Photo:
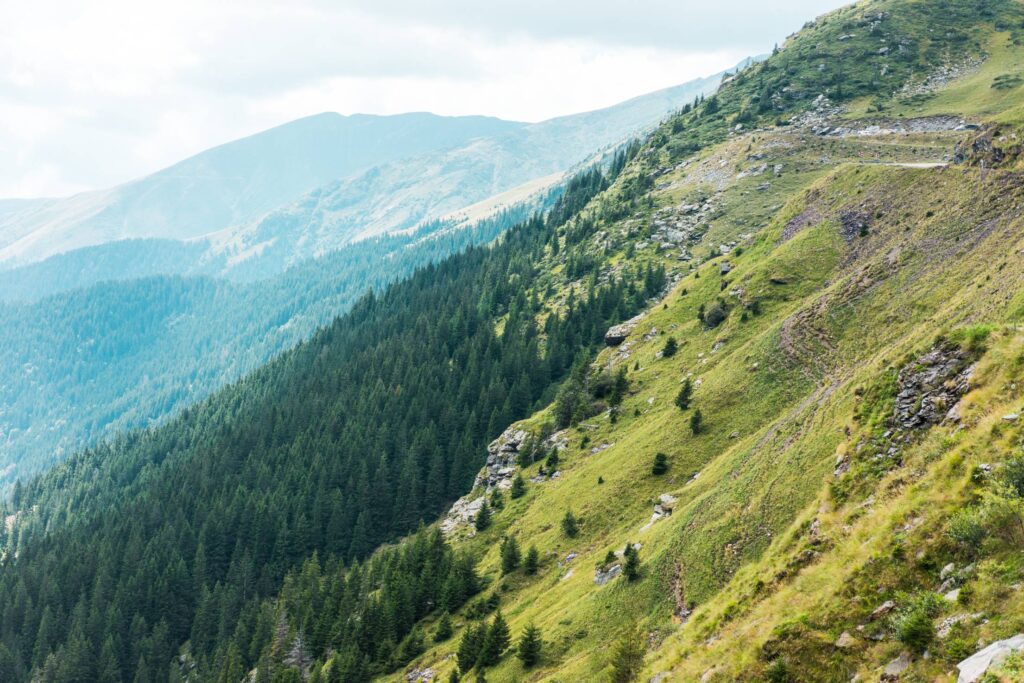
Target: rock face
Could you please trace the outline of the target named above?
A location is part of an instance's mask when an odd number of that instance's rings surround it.
[[[890,422],[895,429],[912,430],[925,428],[940,422],[968,389],[973,367],[962,350],[951,344],[936,347],[902,369],[899,374],[896,402]]]
[[[471,499],[471,494],[459,499],[453,504],[445,518],[440,522],[440,528],[443,534],[448,535],[452,534],[455,530],[462,526],[471,524],[482,506],[485,500],[483,496],[476,497]]]
[[[609,346],[617,346],[625,341],[643,317],[641,314],[623,323],[613,326],[607,330],[604,336],[605,343]]]
[[[489,490],[495,488],[505,489],[510,487],[517,467],[519,450],[529,436],[527,432],[512,425],[488,446],[488,456],[484,467],[475,480],[474,487],[483,487]]]
[[[410,683],[429,683],[435,679],[435,673],[432,668],[426,667],[422,669],[414,669],[406,674],[405,679]]]
[[[991,644],[958,664],[959,676],[956,683],[974,683],[982,678],[989,668],[1000,663],[1010,654],[1024,650],[1024,634],[1019,634],[1007,639],[998,641]]]
[[[620,564],[614,564],[606,570],[598,569],[595,572],[594,583],[600,586],[605,584],[612,580],[621,574],[622,568]]]
[[[896,658],[888,663],[883,672],[881,680],[886,681],[892,681],[899,680],[900,675],[908,669],[912,661],[911,656],[909,652],[904,651]]]

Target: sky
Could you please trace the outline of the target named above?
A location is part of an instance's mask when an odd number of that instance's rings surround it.
[[[484,114],[528,122],[603,107],[641,94],[725,70],[747,56],[765,53],[811,18],[846,3],[842,0],[617,0],[295,0],[276,2],[261,0],[90,0],[0,0],[0,198],[56,196],[111,186],[154,171],[217,144],[318,112],[389,114],[423,110],[445,115]]]

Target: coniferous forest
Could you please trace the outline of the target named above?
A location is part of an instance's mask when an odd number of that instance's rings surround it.
[[[300,346],[161,427],[135,433],[75,457],[15,490],[10,504],[18,515],[4,541],[18,559],[0,574],[0,678],[65,681],[162,680],[181,672],[178,648],[191,642],[191,666],[204,677],[223,671],[246,671],[287,644],[303,657],[337,651],[344,680],[361,680],[367,671],[384,670],[416,654],[416,637],[406,638],[416,620],[432,610],[456,608],[477,590],[472,558],[454,555],[436,533],[421,533],[407,550],[382,553],[361,566],[375,548],[434,518],[470,487],[486,453],[485,445],[513,421],[553,398],[558,383],[594,349],[608,325],[630,316],[665,285],[661,268],[628,269],[602,286],[593,277],[584,296],[570,297],[564,310],[544,311],[535,289],[537,264],[588,200],[607,187],[634,145],[604,172],[595,168],[572,179],[552,209],[512,228],[492,247],[476,247],[424,269],[380,294],[369,293],[345,315]],[[583,239],[590,228],[585,222],[564,240]]]

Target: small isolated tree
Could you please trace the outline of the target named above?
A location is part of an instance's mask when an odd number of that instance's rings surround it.
[[[503,540],[500,552],[502,571],[503,574],[509,574],[519,567],[521,557],[520,550],[517,542],[514,536],[508,536]]]
[[[559,464],[559,455],[557,447],[553,447],[549,453],[545,462],[545,466],[550,472],[554,472],[557,468]]]
[[[698,409],[691,415],[689,423],[692,434],[696,436],[703,430],[703,417],[701,411]]]
[[[624,551],[624,556],[625,562],[623,568],[623,573],[628,581],[634,581],[638,579],[640,575],[640,564],[638,551],[631,543],[627,542]]]
[[[689,378],[685,378],[675,400],[675,404],[679,409],[684,411],[689,409],[692,396],[692,384]]]
[[[651,471],[656,476],[665,474],[668,470],[667,454],[658,451],[655,456]]]
[[[727,316],[727,310],[718,302],[714,302],[707,310],[704,314],[703,321],[706,327],[710,328],[714,328],[724,322]]]
[[[474,520],[474,524],[477,531],[483,531],[491,526],[491,513],[489,505],[485,500],[481,506]]]
[[[628,683],[634,680],[642,668],[645,651],[645,646],[642,634],[635,624],[627,628],[627,629],[618,640],[612,654],[612,683]]]
[[[459,644],[457,651],[457,658],[460,671],[464,674],[473,668],[479,658],[487,628],[486,624],[481,624],[477,627],[469,626],[463,636]]]
[[[673,336],[669,336],[662,350],[662,356],[665,358],[669,358],[675,355],[678,349],[678,345],[677,342]]]
[[[608,550],[601,566],[606,569],[611,566],[615,564],[617,560],[617,556],[615,554],[613,550]]]
[[[439,643],[448,640],[453,634],[453,626],[450,615],[446,610],[442,615],[435,630],[433,638],[435,643]]]
[[[570,538],[575,538],[579,532],[578,521],[570,509],[568,510],[563,518],[561,522],[561,528],[564,535]]]
[[[629,382],[626,373],[626,369],[623,367],[617,371],[609,399],[609,404],[613,407],[618,407],[621,403],[627,392],[629,387]]]
[[[501,491],[496,489],[493,493],[491,497],[490,503],[491,507],[495,510],[499,510],[503,509],[504,505],[504,499],[503,495]]]
[[[522,662],[525,668],[531,668],[537,664],[540,660],[543,643],[542,644],[541,630],[532,623],[527,625],[519,641],[517,649],[517,655]]]
[[[527,552],[524,562],[524,570],[527,575],[534,575],[537,573],[539,566],[539,553],[535,545],[531,545]]]
[[[516,499],[520,498],[525,494],[526,490],[525,483],[520,474],[517,473],[512,482],[510,489],[510,499]]]

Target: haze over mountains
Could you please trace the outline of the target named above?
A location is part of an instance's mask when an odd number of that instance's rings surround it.
[[[421,113],[387,116],[320,114],[211,149],[152,175],[112,189],[60,199],[0,201],[1,258],[0,311],[0,485],[61,459],[65,454],[135,427],[153,425],[248,372],[344,311],[360,296],[468,245],[491,240],[509,225],[553,201],[561,174],[574,165],[598,162],[603,154],[718,85],[719,74],[598,110],[530,125],[483,117],[444,117]],[[467,219],[444,218],[490,197],[494,206]]]
[[[108,190],[84,193],[67,198],[0,202],[0,270],[0,295],[2,299],[27,299],[107,280],[156,274],[203,274],[242,279],[270,276],[305,258],[322,255],[360,238],[410,228],[548,175],[547,186],[557,180],[557,174],[654,123],[669,112],[714,89],[721,78],[721,73],[626,101],[609,108],[528,124],[483,117],[443,117],[425,113],[386,116],[319,114],[208,150],[157,173]]]

